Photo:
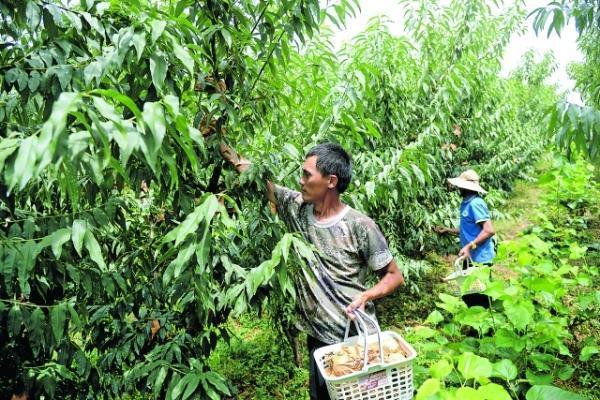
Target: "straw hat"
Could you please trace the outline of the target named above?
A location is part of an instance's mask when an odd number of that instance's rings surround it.
[[[479,183],[480,177],[475,171],[471,170],[467,170],[462,173],[456,178],[449,178],[448,181],[451,185],[461,188],[485,194],[487,191],[482,188]]]

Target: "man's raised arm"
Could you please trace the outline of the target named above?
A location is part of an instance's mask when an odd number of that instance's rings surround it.
[[[240,174],[246,171],[250,168],[251,162],[240,155],[236,153],[236,151],[229,146],[221,142],[220,146],[220,150],[222,157],[234,167]],[[274,192],[274,185],[271,181],[267,181],[267,199],[274,204],[276,203]]]

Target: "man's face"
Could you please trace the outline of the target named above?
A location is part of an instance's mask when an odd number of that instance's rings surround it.
[[[322,175],[316,166],[317,156],[311,156],[306,159],[303,165],[302,175],[300,180],[300,184],[304,202],[313,203],[324,198],[329,189],[334,188],[336,183],[335,176],[329,175]]]

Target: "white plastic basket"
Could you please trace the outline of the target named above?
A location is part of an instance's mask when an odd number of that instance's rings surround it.
[[[417,354],[413,347],[396,332],[388,331],[381,332],[375,321],[371,320],[366,314],[362,313],[362,318],[369,318],[369,322],[373,321],[376,327],[377,333],[372,335],[360,335],[361,331],[357,324],[359,335],[347,339],[348,329],[346,331],[346,338],[343,342],[323,347],[315,350],[314,356],[321,374],[325,380],[331,400],[411,400],[413,396],[413,375],[412,362]],[[340,377],[332,377],[327,374],[325,368],[325,358],[330,353],[337,353],[344,346],[357,344],[359,341],[363,341],[363,346],[378,342],[381,359],[376,364],[366,364],[366,355],[363,370]],[[389,339],[395,339],[408,356],[404,359],[385,364],[383,360],[382,343]],[[364,332],[369,332],[365,327]]]
[[[457,258],[454,264],[454,272],[445,277],[443,281],[451,282],[450,291],[457,296],[483,292],[486,288],[485,284],[479,279],[475,279],[473,282],[465,292],[460,291],[465,280],[474,272],[488,267],[477,267],[470,261],[467,268],[463,270],[463,263],[466,257],[462,256]]]

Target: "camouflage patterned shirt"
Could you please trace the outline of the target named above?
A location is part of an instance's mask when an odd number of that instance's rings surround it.
[[[278,214],[291,232],[300,232],[306,240],[316,247],[321,252],[317,255],[317,262],[309,266],[319,281],[317,282],[306,272],[296,280],[298,293],[298,326],[309,335],[325,343],[336,343],[343,339],[347,319],[344,309],[358,294],[366,289],[366,280],[368,269],[376,271],[386,267],[391,261],[393,257],[381,232],[373,220],[348,206],[336,216],[324,221],[316,221],[313,212],[313,205],[303,201],[301,193],[279,186],[275,186],[275,195]],[[373,303],[368,303],[366,309],[369,314],[374,315]]]

